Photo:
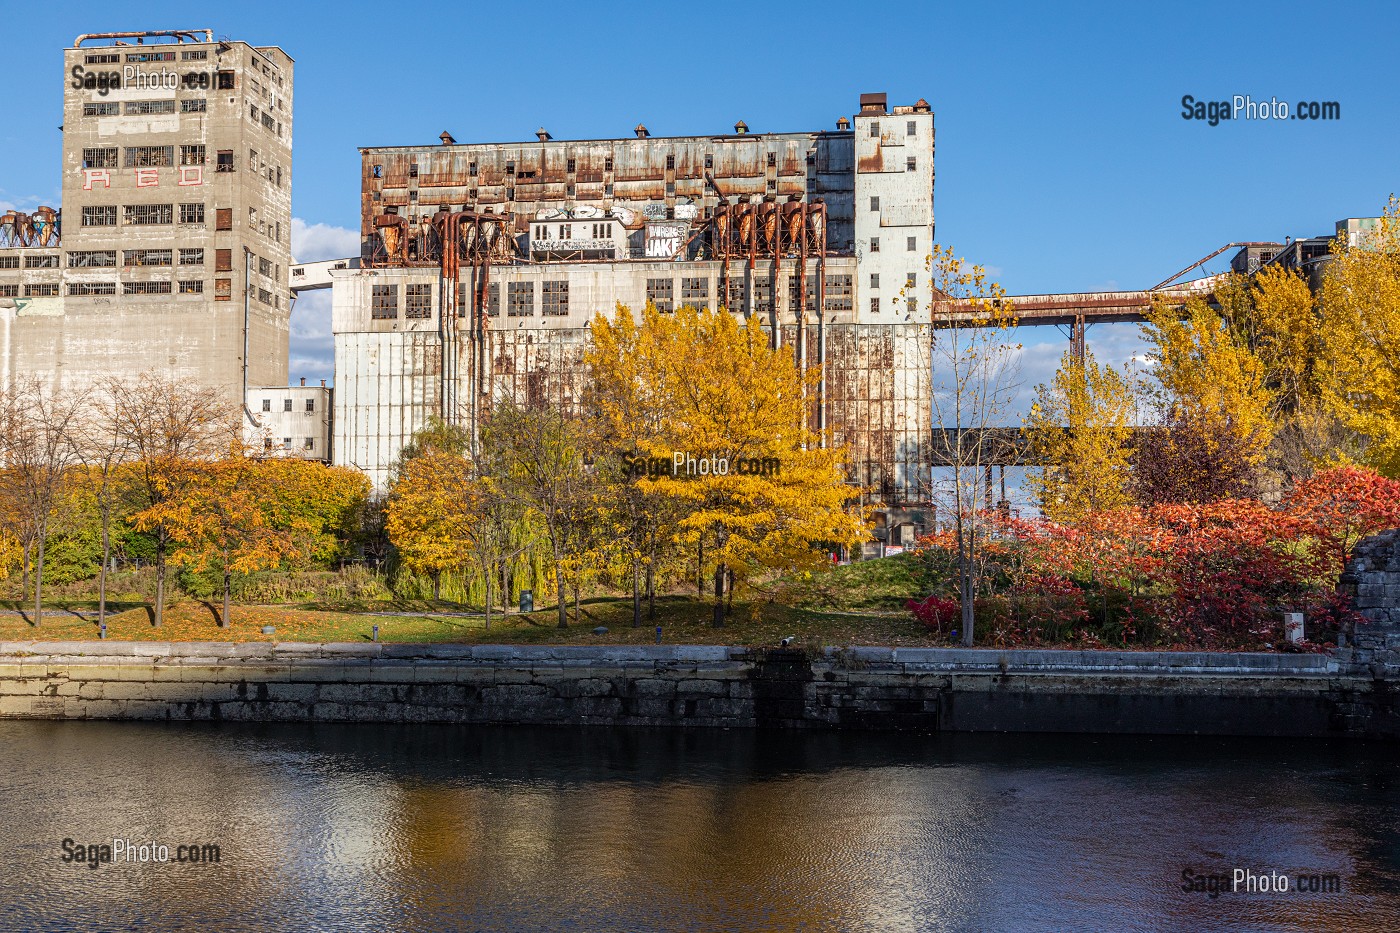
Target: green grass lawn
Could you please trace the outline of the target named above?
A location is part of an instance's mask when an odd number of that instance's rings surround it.
[[[666,643],[771,645],[790,635],[801,645],[926,645],[932,642],[902,606],[912,591],[911,564],[902,557],[832,568],[802,579],[781,581],[744,601],[736,601],[724,628],[712,627],[713,606],[691,594],[658,596],[655,619],[648,618],[645,602],[641,626],[633,629],[631,596],[613,596],[584,599],[577,617],[569,606],[570,625],[560,630],[554,606],[545,606],[530,614],[494,615],[488,631],[482,613],[464,607],[391,604],[345,609],[314,605],[234,606],[228,627],[217,626],[218,602],[181,598],[167,606],[163,627],[155,629],[150,605],[127,600],[109,604],[108,639],[168,641],[202,640],[340,642],[370,640],[376,623],[381,641],[407,643],[654,643],[657,624]],[[32,625],[32,606],[12,601],[0,602],[0,641],[97,639],[96,603],[86,600],[65,600],[46,607],[41,624]],[[606,635],[591,634],[598,625],[610,629]],[[276,629],[270,636],[260,631],[266,624]]]

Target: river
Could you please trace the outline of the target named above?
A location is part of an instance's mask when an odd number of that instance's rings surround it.
[[[418,931],[1101,930],[1400,930],[1400,749],[1384,745],[1269,740],[1058,736],[904,735],[369,725],[269,725],[0,721],[0,929],[29,931],[150,929]],[[1341,889],[1231,892],[1235,868],[1297,887]],[[119,839],[136,858],[99,859]]]

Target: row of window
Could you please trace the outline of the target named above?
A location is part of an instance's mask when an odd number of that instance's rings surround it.
[[[120,282],[122,295],[201,295],[205,293],[205,281],[197,280]],[[118,293],[118,282],[71,282],[68,286],[68,295],[82,297],[113,296]],[[24,297],[57,297],[60,293],[59,283],[32,283],[23,286]],[[263,304],[281,309],[280,297],[268,289],[256,288],[249,293],[251,297]],[[215,299],[219,301],[231,301],[232,289],[232,279],[219,277],[215,282]],[[20,298],[20,286],[16,284],[0,284],[0,297]]]
[[[917,237],[909,235],[906,239],[906,251],[912,252],[918,250]],[[880,237],[871,237],[869,241],[869,251],[873,253],[881,251],[880,241]]]
[[[125,62],[133,63],[174,62],[176,58],[174,49],[165,51],[149,51],[126,53]],[[85,64],[115,64],[121,61],[121,54],[114,52],[89,53],[85,57]],[[204,61],[208,59],[208,49],[188,49],[180,51],[180,61]]]
[[[261,412],[272,412],[272,400],[264,397],[261,404]],[[315,412],[315,398],[307,398],[304,403],[306,412]],[[293,399],[289,398],[284,398],[282,410],[285,412],[293,412]]]
[[[265,129],[276,134],[280,138],[283,134],[282,122],[274,120],[271,114],[259,110],[258,105],[249,103],[249,118],[255,125],[259,124]]]
[[[881,136],[881,125],[879,121],[873,121],[869,124],[870,130],[870,137],[877,138]],[[913,136],[917,135],[917,121],[906,121],[906,136]]]
[[[307,436],[304,440],[303,450],[312,451],[315,449],[315,439]],[[291,449],[293,439],[290,437],[283,437],[281,446],[285,449]],[[270,451],[273,449],[273,442],[272,438],[264,438],[264,451]]]
[[[24,268],[30,269],[39,268],[59,268],[59,259],[57,255],[48,254],[46,255],[25,255],[24,260]],[[20,269],[20,255],[0,255],[0,269]]]
[[[531,317],[536,314],[534,281],[507,282],[506,316]],[[541,316],[566,316],[569,311],[569,283],[566,279],[541,282]],[[398,320],[400,310],[398,285],[373,285],[371,293],[371,319]],[[826,306],[828,311],[850,311],[853,307],[853,284],[852,275],[826,275]],[[404,315],[407,319],[429,319],[432,311],[432,285],[406,285]],[[646,281],[646,300],[660,311],[669,312],[675,310],[675,280],[670,278],[653,278]],[[709,307],[710,279],[703,277],[681,277],[680,282],[680,305]],[[755,310],[770,311],[772,300],[771,282],[755,282]],[[742,279],[730,279],[727,307],[741,307],[744,300],[744,284]],[[493,316],[500,314],[500,283],[489,283],[487,287],[487,313]],[[807,276],[807,309],[816,310],[817,276]],[[458,292],[459,315],[466,315],[471,288],[464,286]],[[797,304],[797,281],[789,280],[789,306]]]
[[[907,273],[904,287],[909,290],[917,287],[917,273]],[[880,288],[880,273],[870,273],[870,288],[877,290]]]
[[[178,147],[178,164],[176,160],[176,146],[128,146],[122,153],[125,167],[134,168],[204,166],[207,162],[207,150],[203,144],[183,144]],[[82,168],[87,169],[109,169],[119,167],[119,147],[90,147],[82,149]],[[278,188],[283,186],[281,166],[260,161],[257,149],[249,149],[249,167]],[[216,155],[216,173],[230,173],[235,170],[233,150],[219,150]]]
[[[128,225],[169,225],[175,222],[177,205],[167,204],[122,205],[123,224]],[[83,206],[81,217],[81,227],[98,227],[117,226],[118,210],[116,205]],[[178,205],[178,223],[184,225],[196,225],[206,223],[205,205],[201,203],[186,203]],[[249,227],[280,243],[281,239],[281,221],[270,223],[259,220],[257,208],[249,207]],[[232,208],[217,208],[215,212],[215,231],[232,231]]]

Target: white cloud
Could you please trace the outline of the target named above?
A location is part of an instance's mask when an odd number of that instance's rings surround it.
[[[358,256],[360,251],[359,231],[323,223],[309,224],[301,218],[293,218],[291,233],[292,253],[296,262],[309,262]]]
[[[331,330],[331,290],[303,291],[295,302],[290,321],[289,375],[293,384],[300,378],[306,378],[310,382],[325,378],[329,384],[333,378],[333,342]]]

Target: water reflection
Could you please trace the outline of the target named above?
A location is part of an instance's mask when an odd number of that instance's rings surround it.
[[[5,764],[0,842],[0,927],[30,930],[153,928],[415,930],[633,930],[1400,929],[1400,801],[1394,748],[1364,745],[1172,738],[812,735],[727,731],[3,722],[0,743]],[[224,857],[219,866],[118,864],[92,870],[60,862],[59,841],[217,841]],[[1236,867],[1340,874],[1342,895],[1206,895],[1181,891],[1183,868],[1214,873]]]

